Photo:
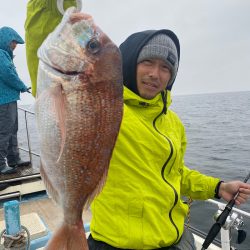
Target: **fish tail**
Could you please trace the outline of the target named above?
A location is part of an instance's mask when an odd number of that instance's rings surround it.
[[[53,250],[57,249],[64,250],[89,250],[88,245],[83,226],[81,222],[82,226],[76,225],[63,224],[53,235],[49,242],[48,243],[45,249],[48,250]]]

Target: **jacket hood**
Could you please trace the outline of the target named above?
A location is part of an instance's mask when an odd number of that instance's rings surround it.
[[[126,86],[135,93],[138,94],[138,92],[136,82],[136,75],[137,59],[141,50],[148,41],[155,35],[160,33],[165,34],[172,39],[177,49],[178,57],[178,61],[179,63],[180,55],[180,46],[179,41],[176,35],[170,30],[162,29],[160,30],[148,30],[140,32],[135,33],[128,37],[120,46],[121,53],[122,55],[123,71],[123,75],[124,85]],[[167,86],[167,90],[171,90],[171,89],[173,85],[174,84]]]
[[[13,57],[13,52],[10,47],[10,43],[13,41],[15,41],[19,44],[24,44],[24,41],[18,33],[13,29],[9,27],[3,27],[1,28],[0,29],[0,49],[1,49],[8,52],[9,56],[10,55],[12,59]]]

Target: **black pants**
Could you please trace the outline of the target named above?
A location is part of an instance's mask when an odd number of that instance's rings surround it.
[[[17,138],[18,124],[17,101],[6,104],[0,105],[0,166],[5,165],[7,157],[8,162],[14,162],[18,160],[19,158],[18,143]]]
[[[159,248],[162,250],[196,250],[195,244],[194,242],[194,238],[192,234],[189,230],[185,229],[180,241],[175,245],[174,246]],[[88,242],[89,250],[120,250],[120,249],[109,245],[103,242],[94,240],[91,234],[90,234],[88,238]]]

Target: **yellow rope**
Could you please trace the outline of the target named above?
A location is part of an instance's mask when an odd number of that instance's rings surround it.
[[[188,197],[188,199],[187,203],[189,208],[187,216],[187,222],[186,225],[187,223],[187,228],[191,227],[190,226],[191,216],[191,206],[193,201],[191,197]]]

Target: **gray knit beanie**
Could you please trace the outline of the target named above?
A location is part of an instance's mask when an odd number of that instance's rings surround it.
[[[178,65],[178,56],[176,47],[174,43],[171,38],[164,34],[161,33],[156,35],[151,39],[148,42],[142,49],[138,57],[137,62],[138,63],[139,63],[147,59],[157,58],[162,60],[165,61],[170,68],[171,72],[171,78],[168,84],[169,86],[172,85],[177,73]]]

